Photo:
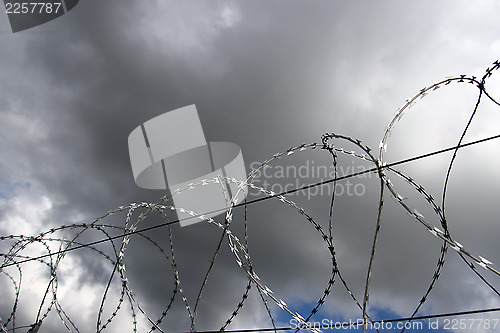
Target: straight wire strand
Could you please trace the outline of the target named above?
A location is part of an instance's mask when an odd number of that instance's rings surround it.
[[[8,263],[1,266],[0,269],[11,266],[41,259],[79,249],[89,246],[93,246],[102,243],[132,235],[149,231],[178,223],[182,221],[193,219],[205,215],[209,215],[214,213],[226,211],[228,208],[222,208],[199,214],[182,219],[179,219],[144,228],[103,239],[79,245],[59,251],[27,259],[20,260],[13,263]],[[296,188],[276,194],[273,196],[268,196],[240,203],[233,206],[235,208],[249,205],[276,197],[285,195],[327,184],[338,181],[344,180],[362,175],[368,173],[377,172],[378,168],[374,167],[369,169],[330,179]],[[386,169],[436,155],[462,148],[471,146],[500,138],[500,134],[492,136],[467,143],[443,149],[409,158],[387,164],[380,167],[382,169]]]
[[[498,312],[500,311],[500,307],[496,308],[492,308],[459,312],[446,313],[414,317],[398,318],[383,320],[373,320],[371,324],[390,323],[408,321],[415,321],[427,319],[431,319],[447,317],[456,317],[476,314]],[[299,328],[295,327],[278,327],[276,328],[243,329],[227,330],[222,331],[218,330],[195,331],[198,333],[242,333],[261,332],[280,331],[303,330],[309,329],[306,327]],[[359,321],[347,321],[341,322],[339,326],[337,327],[330,325],[322,325],[318,328],[322,329],[337,328],[344,328],[363,326],[362,320],[360,317]],[[181,332],[184,333],[190,333],[188,332]]]

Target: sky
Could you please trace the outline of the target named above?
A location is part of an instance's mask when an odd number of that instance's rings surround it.
[[[141,189],[134,182],[127,143],[133,129],[155,116],[195,103],[207,141],[235,142],[241,149],[247,173],[275,154],[306,143],[320,143],[324,133],[335,133],[358,139],[378,157],[379,142],[396,111],[425,87],[443,79],[463,74],[480,78],[500,55],[499,3],[495,1],[320,1],[178,1],[84,0],[67,14],[40,26],[13,34],[6,14],[0,15],[0,235],[35,235],[59,226],[91,222],[124,204],[159,201],[165,191]],[[294,311],[307,317],[326,287],[333,267],[327,246],[313,226],[297,210],[273,198],[248,205],[248,246],[254,269],[264,283]],[[386,187],[380,229],[371,277],[368,314],[378,320],[410,316],[431,283],[443,244],[394,201]],[[500,247],[498,238],[500,141],[493,140],[459,150],[449,180],[445,204],[450,233],[469,253],[489,259],[498,270]],[[453,83],[431,91],[407,111],[391,133],[384,158],[387,163],[457,145],[475,106],[480,91],[470,83]],[[377,218],[380,180],[371,174],[338,182],[335,194],[333,241],[340,272],[357,299],[362,300]],[[103,322],[112,315],[120,296],[121,279],[115,276],[106,294],[106,286],[114,265],[95,250],[83,249],[68,252],[58,268],[57,298],[65,313],[81,332],[94,332],[104,293]],[[128,281],[141,310],[135,306],[139,333],[151,329],[141,309],[156,321],[166,307],[175,287],[172,266],[158,248],[170,251],[168,228],[159,228],[145,233],[156,244],[140,236],[132,236],[124,259]],[[500,299],[450,247],[439,279],[416,316],[500,307]],[[237,264],[225,238],[197,308],[196,327],[197,331],[218,330],[233,313],[248,283],[247,274]],[[184,295],[192,309],[222,232],[206,222],[182,228],[174,223],[171,228],[175,258]],[[254,184],[276,192],[328,179],[332,170],[332,157],[325,149],[309,149],[272,161],[254,180]],[[14,325],[28,328],[51,302],[42,300],[51,276],[46,265],[36,262],[22,263],[22,282]],[[443,186],[452,151],[399,166],[442,205]],[[363,315],[338,278],[314,320],[350,321]],[[271,328],[272,324],[255,284],[242,308],[227,329]],[[319,187],[307,192],[286,195],[327,230],[332,188]],[[500,108],[484,96],[463,142],[468,142],[499,134]],[[19,271],[11,266],[0,272],[0,325],[8,319],[15,303],[14,281],[19,281]],[[440,227],[439,220],[423,196],[393,173],[389,175],[398,192],[434,226]],[[190,331],[190,321],[179,292],[160,328],[170,333]],[[78,241],[90,242],[121,233],[127,214],[126,210],[100,220],[109,227],[83,232]],[[132,331],[133,318],[127,298],[105,332]],[[372,163],[338,153],[340,176],[374,167]],[[39,332],[67,332],[55,308],[44,319]],[[267,298],[267,303],[277,327],[290,327],[292,318]],[[457,330],[444,330],[445,318],[440,319],[441,329],[405,330],[409,332],[494,332],[483,325]],[[236,207],[230,229],[243,240],[244,210]],[[500,100],[500,73],[494,73],[484,85],[492,97]],[[500,288],[500,276],[478,266],[478,270],[495,289]],[[45,252],[44,245],[33,243],[20,254],[34,257]],[[159,214],[151,213],[138,227],[151,227],[164,222]],[[496,312],[452,319],[489,319],[493,325],[500,315]],[[360,153],[360,148],[344,140],[331,140],[337,146]],[[74,235],[81,229],[69,227],[54,234],[59,238]],[[95,247],[112,257],[113,248],[108,241]],[[6,253],[15,241],[1,240],[0,253]],[[46,240],[50,249],[57,250],[59,242]],[[250,191],[248,200],[264,196]],[[144,208],[134,212],[135,221]]]

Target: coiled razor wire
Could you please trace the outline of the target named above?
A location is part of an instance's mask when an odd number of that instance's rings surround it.
[[[464,146],[463,140],[484,96],[500,107],[500,104],[486,91],[486,81],[500,66],[500,61],[495,61],[482,78],[463,75],[447,78],[422,89],[399,109],[388,125],[379,146],[378,159],[373,155],[371,148],[350,137],[333,133],[324,134],[320,143],[301,144],[274,155],[251,172],[245,181],[221,176],[210,179],[205,179],[174,191],[168,196],[163,196],[158,203],[135,203],[112,210],[89,223],[63,225],[43,232],[35,236],[19,235],[0,236],[0,241],[13,243],[8,251],[0,254],[3,259],[0,274],[12,287],[14,297],[10,314],[1,314],[0,331],[5,333],[18,331],[37,332],[51,312],[55,312],[67,332],[81,332],[75,323],[65,311],[58,297],[58,268],[68,252],[84,248],[94,252],[110,265],[111,271],[99,306],[95,332],[101,332],[108,328],[123,308],[127,308],[131,319],[131,332],[137,332],[138,314],[144,317],[150,324],[149,332],[165,332],[161,325],[168,315],[176,298],[180,297],[191,324],[191,331],[195,333],[197,308],[214,264],[226,238],[237,263],[249,278],[240,300],[226,321],[221,324],[220,331],[225,331],[243,309],[251,288],[256,287],[274,330],[278,331],[268,302],[276,304],[281,310],[287,312],[302,326],[296,330],[307,329],[313,332],[322,332],[319,328],[307,324],[310,318],[317,313],[329,295],[335,282],[339,280],[361,312],[364,323],[374,323],[367,310],[370,291],[370,282],[377,245],[386,190],[392,197],[414,220],[441,241],[442,245],[435,269],[426,291],[407,320],[412,321],[425,302],[439,278],[449,248],[454,249],[467,265],[496,295],[500,296],[499,291],[482,275],[477,266],[500,276],[500,272],[493,267],[493,263],[478,255],[473,254],[452,237],[445,211],[445,202],[449,178],[458,150]],[[380,185],[376,225],[365,282],[363,299],[358,300],[344,278],[336,258],[333,236],[335,189],[332,193],[327,231],[303,209],[284,195],[304,188],[296,189],[282,193],[276,193],[252,183],[258,172],[274,161],[299,152],[319,148],[331,154],[334,178],[330,180],[334,188],[339,180],[347,178],[337,176],[338,155],[347,155],[373,164],[371,171],[379,175]],[[306,315],[295,312],[262,281],[253,267],[248,245],[247,218],[248,201],[237,205],[236,199],[241,191],[250,188],[266,195],[265,200],[274,199],[292,208],[312,226],[323,240],[331,259],[331,273],[323,292],[312,309]],[[405,112],[420,99],[442,87],[454,83],[464,83],[473,85],[480,91],[473,111],[456,147],[438,152],[453,150],[453,156],[449,164],[440,204],[413,178],[394,168],[395,163],[387,164],[384,160],[388,139],[392,131]],[[183,291],[176,263],[171,225],[179,221],[168,221],[166,210],[175,210],[189,215],[193,218],[205,221],[221,230],[221,235],[193,307]],[[172,269],[174,282],[170,297],[159,317],[153,318],[148,314],[130,287],[124,261],[126,251],[132,235],[142,238],[160,253]],[[230,200],[230,207],[226,211],[224,224],[214,221],[208,214],[166,204],[172,196],[204,186],[220,186],[225,190],[224,183],[236,184],[238,189]],[[20,296],[23,290],[23,275],[22,264],[29,261],[41,263],[50,272],[47,286],[41,299],[34,324],[17,324],[16,315],[20,307]],[[390,176],[399,177],[423,196],[439,219],[442,228],[434,226],[421,214],[408,204],[392,183]],[[166,249],[144,233],[154,228],[137,229],[152,212],[157,212],[166,223],[159,225],[167,228],[169,245]],[[236,206],[244,206],[244,239],[240,240],[231,230],[233,211]],[[121,284],[119,297],[110,314],[106,316],[104,311],[111,287],[118,279]],[[123,227],[103,223],[105,219],[122,212],[127,212]],[[90,243],[79,240],[91,230],[102,234],[104,238]],[[39,256],[29,255],[27,250],[39,244],[46,254]],[[341,144],[333,144],[332,141],[356,145],[358,151],[344,149]],[[109,243],[112,250],[106,252],[94,246],[101,243]],[[145,210],[134,219],[134,215],[140,208]],[[110,231],[120,231],[119,236],[112,236]],[[115,244],[114,239],[121,239],[120,244]],[[62,233],[67,233],[64,237],[57,236]],[[312,186],[321,186],[324,182]]]

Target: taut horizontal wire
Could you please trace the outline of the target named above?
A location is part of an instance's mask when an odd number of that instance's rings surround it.
[[[399,318],[383,320],[373,320],[370,324],[381,323],[397,322],[406,321],[416,321],[426,319],[430,319],[446,317],[453,317],[483,313],[494,312],[500,311],[500,307],[498,308],[493,308],[477,310],[439,314],[414,317]],[[279,331],[302,330],[310,329],[306,327],[301,328],[295,327],[281,327],[279,328],[270,328],[248,329],[241,329],[218,331],[220,330],[204,331],[196,331],[196,333],[217,333],[221,332],[226,333],[240,333],[263,332]],[[356,326],[361,326],[363,323],[352,322],[351,319],[352,324],[347,322],[342,322],[342,327]],[[322,329],[337,328],[330,325],[322,325],[316,328]],[[192,333],[190,332],[181,332],[184,333]]]
[[[119,238],[156,229],[198,217],[202,215],[206,215],[227,210],[227,208],[222,208],[194,215],[183,219],[179,219],[144,228],[103,239],[69,248],[67,249],[27,259],[21,260],[11,263],[2,265],[1,268],[2,268],[37,260],[86,247],[95,245]],[[292,193],[346,179],[377,171],[377,166],[369,169],[338,177],[300,187],[279,193],[277,193],[273,196],[269,196],[255,199],[250,201],[244,202],[234,205],[236,207],[246,206],[255,203],[270,199],[277,196],[290,194]],[[485,142],[500,138],[500,134],[459,145],[446,148],[432,152],[412,157],[387,164],[379,167],[381,169],[389,168],[436,155]]]

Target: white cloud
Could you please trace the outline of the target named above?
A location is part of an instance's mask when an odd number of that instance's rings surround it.
[[[209,3],[197,2],[156,1],[148,4],[148,10],[144,9],[143,16],[140,21],[141,31],[141,37],[145,39],[150,47],[170,55],[174,54],[180,57],[192,57],[199,58],[200,54],[205,55],[212,50],[212,44],[222,30],[230,28],[237,24],[241,19],[241,15],[238,9],[234,4],[217,1]]]

